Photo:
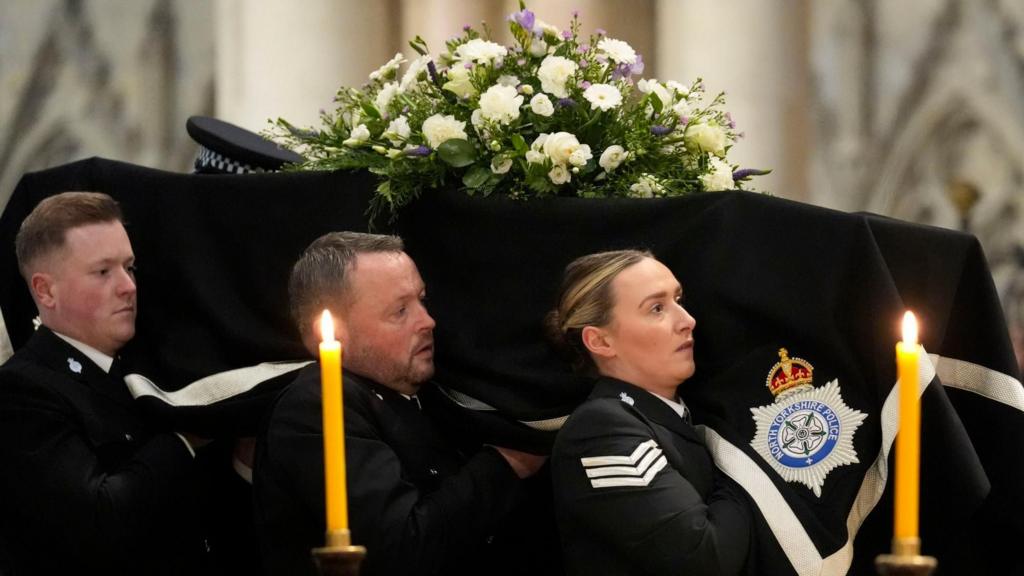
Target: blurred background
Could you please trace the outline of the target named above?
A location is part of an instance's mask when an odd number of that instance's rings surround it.
[[[973,232],[983,243],[1020,358],[1024,337],[1024,0],[534,0],[528,4],[540,19],[564,28],[578,9],[584,35],[603,27],[611,37],[629,42],[645,58],[646,76],[688,82],[702,76],[710,93],[726,91],[728,109],[746,136],[731,151],[730,160],[746,167],[773,168],[773,174],[756,180],[756,188],[783,197],[847,211],[866,210],[907,220]],[[190,171],[197,147],[184,130],[190,115],[211,115],[259,132],[271,118],[283,117],[301,125],[313,125],[340,86],[361,86],[369,73],[399,51],[412,54],[406,42],[419,33],[435,53],[466,24],[488,23],[496,41],[509,42],[505,17],[519,8],[515,0],[3,0],[0,4],[0,208],[24,173],[95,155],[173,171]]]

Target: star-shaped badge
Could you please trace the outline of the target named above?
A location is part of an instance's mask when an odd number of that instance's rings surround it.
[[[81,374],[82,370],[82,364],[73,358],[69,356],[67,360],[69,368],[72,372],[77,374]]]

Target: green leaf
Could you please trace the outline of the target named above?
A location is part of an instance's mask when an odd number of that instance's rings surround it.
[[[660,114],[663,108],[663,103],[659,97],[653,92],[652,92],[647,95],[647,101],[651,104],[655,114]]]
[[[428,55],[428,51],[425,40],[421,36],[417,35],[413,40],[409,42],[410,47],[414,49],[418,53],[422,56]]]
[[[524,138],[520,134],[516,133],[511,136],[511,140],[514,147],[517,153],[526,155],[525,154],[529,149]]]
[[[492,174],[491,170],[489,168],[482,166],[475,166],[468,171],[467,171],[462,180],[464,185],[470,189],[475,189],[480,187],[487,183]]]
[[[468,141],[464,139],[449,139],[441,144],[437,149],[438,156],[446,163],[453,167],[464,167],[473,163],[476,158],[476,152],[472,144]]]

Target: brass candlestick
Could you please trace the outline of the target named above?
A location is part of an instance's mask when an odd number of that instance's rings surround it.
[[[920,555],[920,538],[897,538],[893,540],[892,554],[883,554],[876,557],[876,568],[880,576],[929,576],[937,566],[937,561],[934,557]]]
[[[328,531],[326,535],[326,545],[320,548],[316,548],[312,551],[319,573],[323,576],[358,576],[361,563],[366,554],[366,548],[362,546],[351,546],[350,531],[346,530]]]

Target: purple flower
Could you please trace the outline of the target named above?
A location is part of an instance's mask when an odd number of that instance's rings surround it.
[[[735,129],[736,125],[735,121],[732,118],[730,113],[726,111],[725,115],[726,121],[727,119],[727,124],[730,129]]]
[[[586,60],[581,60],[577,63],[581,69],[586,68],[589,66],[589,62]]]
[[[511,17],[514,21],[527,31],[532,31],[535,24],[535,14],[527,9],[512,14]]]
[[[440,86],[440,82],[437,71],[435,63],[432,61],[428,61],[427,65],[428,73],[430,77],[432,82],[436,85]]]
[[[465,63],[464,64],[464,68],[468,69],[472,69],[473,67],[473,62],[467,62]]]
[[[672,128],[662,125],[655,125],[650,128],[651,134],[658,136],[662,136],[671,132]]]
[[[427,156],[431,153],[431,149],[429,147],[422,145],[412,148],[406,149],[403,153],[408,156],[421,157]]]
[[[685,115],[680,118],[680,123],[684,126],[688,124],[690,120],[689,116]]]
[[[595,34],[598,36],[605,36],[607,32],[603,28],[599,28],[595,30]]]
[[[631,76],[632,72],[632,65],[624,63],[622,63],[615,66],[611,75],[612,80],[617,80]]]
[[[631,69],[631,73],[634,75],[638,75],[643,73],[645,67],[642,56],[643,55],[637,54],[636,60]]]
[[[582,54],[588,52],[590,48],[589,44],[581,44],[577,49],[578,52]]]
[[[572,38],[572,32],[568,30],[563,30],[565,31],[562,31],[561,35],[563,39],[568,40]]]
[[[584,81],[580,83],[580,87],[584,90],[588,89],[592,84],[588,81]]]
[[[576,102],[571,98],[561,98],[557,100],[557,105],[561,107],[572,107],[576,105]]]
[[[464,32],[468,32],[471,30],[471,26],[468,24],[464,24],[462,28],[462,29]]]
[[[578,18],[579,16],[579,10],[573,10],[572,13],[573,18]]]
[[[741,181],[746,179],[752,176],[758,176],[765,175],[771,172],[771,170],[751,169],[740,169],[733,172],[732,177],[734,181]]]
[[[520,58],[516,60],[518,66],[524,66],[526,62],[527,61],[523,58]]]

